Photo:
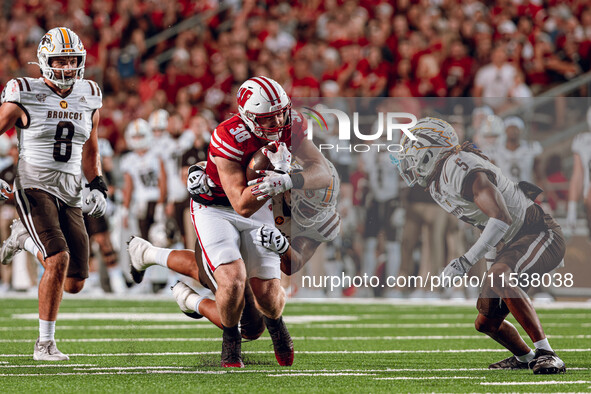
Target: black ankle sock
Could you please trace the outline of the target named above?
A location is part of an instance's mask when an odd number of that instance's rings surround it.
[[[281,316],[277,319],[271,319],[265,316],[264,317],[264,321],[266,326],[268,330],[275,330],[279,328],[282,322],[282,316]]]
[[[240,329],[239,331],[238,325],[234,325],[236,326],[230,327],[223,326],[223,337],[225,338],[232,339],[241,338]]]

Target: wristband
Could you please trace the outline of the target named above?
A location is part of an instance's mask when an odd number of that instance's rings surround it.
[[[293,190],[294,189],[302,189],[304,185],[304,178],[302,174],[300,173],[296,173],[290,175],[293,187],[292,185]]]
[[[98,190],[103,194],[106,199],[107,197],[107,193],[108,189],[103,177],[100,174],[93,179],[90,183],[86,184],[86,187],[89,187],[91,191],[94,190]]]

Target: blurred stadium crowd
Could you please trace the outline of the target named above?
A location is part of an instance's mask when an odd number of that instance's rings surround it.
[[[170,195],[156,201],[164,204],[164,214],[156,215],[157,228],[149,239],[164,246],[193,247],[194,233],[186,215],[179,214],[188,198],[183,186],[189,165],[205,159],[210,133],[219,122],[236,112],[235,91],[250,76],[266,75],[278,81],[291,97],[482,97],[451,123],[469,139],[478,138],[477,131],[483,121],[488,128],[481,137],[505,138],[505,128],[517,129],[517,139],[538,137],[515,119],[499,123],[493,117],[532,97],[587,72],[591,61],[591,6],[586,1],[500,0],[383,1],[379,0],[225,1],[62,0],[58,1],[18,0],[4,2],[0,14],[0,90],[11,77],[40,76],[38,67],[27,63],[36,60],[37,46],[42,35],[53,26],[66,26],[78,33],[87,50],[85,77],[100,83],[104,96],[99,132],[104,169],[108,172],[112,202],[107,231],[97,231],[95,253],[100,261],[126,267],[125,241],[135,225],[121,226],[125,168],[118,164],[130,149],[124,136],[129,123],[139,117],[149,122],[154,143],[164,136],[182,142],[170,155],[167,166]],[[444,214],[422,190],[401,190],[388,158],[344,154],[331,157],[343,179],[340,206],[345,225],[342,238],[324,250],[318,260],[338,260],[349,273],[376,272],[382,265],[389,275],[437,272],[452,258],[460,255],[475,235]],[[565,209],[568,179],[560,170],[560,155],[544,161],[548,168],[534,168],[536,155],[542,154],[542,147],[526,141],[530,155],[528,180],[558,184],[547,200],[552,209]],[[10,171],[15,158],[14,139],[5,138],[1,144],[2,172]],[[6,239],[14,210],[8,205],[1,207],[2,239]],[[9,269],[2,268],[2,285],[24,289],[34,285],[37,275],[23,285],[12,286]],[[103,269],[103,290],[120,292],[128,290],[120,283],[111,287]],[[156,273],[153,282],[166,283],[166,273]],[[587,96],[585,87],[574,94]],[[409,105],[421,106],[410,98]]]

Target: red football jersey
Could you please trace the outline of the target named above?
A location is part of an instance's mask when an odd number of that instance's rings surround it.
[[[246,125],[242,120],[239,115],[235,115],[220,124],[214,131],[212,135],[208,151],[208,156],[206,172],[209,177],[216,185],[212,190],[213,196],[212,204],[216,204],[216,200],[226,200],[226,195],[222,188],[220,179],[217,167],[214,162],[214,157],[219,157],[240,163],[245,171],[252,157],[258,150],[269,142],[259,138],[249,131]],[[291,131],[283,132],[279,141],[285,143],[290,151],[297,148],[301,143],[303,139],[307,137],[307,128],[306,119],[295,110],[291,110],[291,116],[292,122]]]

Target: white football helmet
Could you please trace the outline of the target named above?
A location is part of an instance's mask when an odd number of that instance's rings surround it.
[[[149,149],[152,139],[152,131],[148,122],[143,119],[135,119],[129,123],[126,129],[125,134],[125,140],[129,149],[134,150],[145,150]]]
[[[395,153],[391,156],[393,163],[397,166],[401,176],[410,187],[416,184],[423,186],[427,186],[427,178],[433,171],[437,163],[444,153],[454,148],[460,144],[456,133],[452,126],[444,120],[430,117],[426,117],[419,120],[415,126],[409,130],[418,139],[413,141],[404,134],[400,142],[403,150]]]
[[[152,130],[166,130],[168,126],[168,122],[169,114],[166,110],[162,109],[158,109],[151,113],[148,120]]]
[[[303,227],[310,227],[318,223],[325,222],[335,212],[340,188],[340,178],[335,168],[331,162],[328,161],[332,178],[329,186],[322,189],[307,189],[309,190],[295,189],[291,189],[291,211],[292,217],[297,223]]]
[[[75,84],[76,80],[84,78],[84,71],[86,56],[86,51],[79,37],[71,30],[65,27],[58,27],[50,30],[42,37],[37,50],[38,63],[33,63],[39,65],[43,77],[55,84],[60,89],[67,89]],[[74,77],[66,77],[61,68],[54,68],[50,66],[52,57],[62,57],[65,56],[73,56],[78,58],[77,67],[73,69],[75,72]],[[61,73],[61,78],[56,77]]]
[[[285,91],[280,84],[273,80],[263,76],[250,78],[242,84],[237,93],[237,101],[239,113],[241,118],[252,132],[259,138],[270,141],[276,141],[280,139],[283,132],[290,129],[291,125],[291,102]],[[266,127],[260,124],[263,119],[273,117],[282,113],[284,124],[273,127]]]

